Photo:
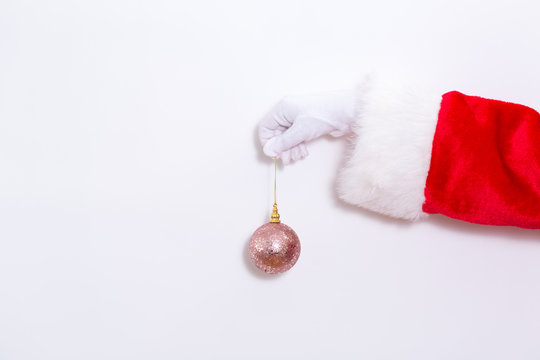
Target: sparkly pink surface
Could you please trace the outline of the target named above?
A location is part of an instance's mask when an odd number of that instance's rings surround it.
[[[249,251],[252,262],[261,270],[268,273],[280,273],[288,270],[297,262],[301,248],[299,238],[292,228],[282,223],[266,223],[257,229],[253,234],[250,240],[249,247]]]

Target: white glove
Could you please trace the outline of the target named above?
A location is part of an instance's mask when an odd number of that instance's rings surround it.
[[[291,160],[296,161],[308,156],[306,142],[327,134],[337,137],[349,133],[355,117],[355,102],[356,94],[354,90],[346,90],[317,94],[285,97],[262,119],[259,125],[259,138],[265,154],[270,157],[280,157],[284,164],[288,164]]]

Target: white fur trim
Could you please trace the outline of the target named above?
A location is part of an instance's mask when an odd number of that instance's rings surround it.
[[[389,216],[411,220],[415,220],[423,216],[422,205],[425,200],[424,193],[425,185],[430,164],[432,146],[441,100],[441,96],[426,93],[398,84],[395,79],[370,76],[359,86],[356,122],[353,126],[353,147],[345,166],[339,173],[337,184],[338,196],[346,202]]]

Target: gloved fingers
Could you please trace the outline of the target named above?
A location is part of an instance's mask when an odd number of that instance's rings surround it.
[[[304,158],[308,155],[307,147],[306,146],[303,142],[291,149],[291,159],[295,161],[298,161]]]
[[[285,102],[282,100],[271,109],[262,119],[259,124],[259,139],[262,145],[264,146],[268,140],[276,136],[281,134],[287,130],[292,124],[292,120],[290,116],[286,116]]]
[[[299,147],[302,156],[303,158],[308,156],[309,154],[306,144],[303,142],[297,146]]]
[[[293,161],[297,161],[302,159],[302,157],[301,152],[299,148],[300,144],[291,149],[291,158]]]
[[[314,137],[314,131],[310,127],[305,125],[305,121],[299,121],[297,120],[290,128],[280,135],[273,137],[267,141],[263,148],[263,152],[268,156],[272,157],[277,156],[301,143]]]
[[[280,135],[285,132],[287,128],[282,126],[278,126],[274,128],[271,128],[263,127],[260,123],[258,133],[260,143],[264,146],[268,140],[275,137]]]
[[[281,159],[283,164],[286,165],[288,165],[290,163],[291,159],[291,151],[289,150],[282,152],[280,156]]]

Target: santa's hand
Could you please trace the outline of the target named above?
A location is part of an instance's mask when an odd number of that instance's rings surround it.
[[[259,138],[265,154],[271,157],[280,157],[284,164],[301,159],[308,155],[305,143],[309,141],[324,135],[341,136],[350,132],[355,112],[355,90],[346,90],[319,94],[285,97],[261,120],[259,127]]]

